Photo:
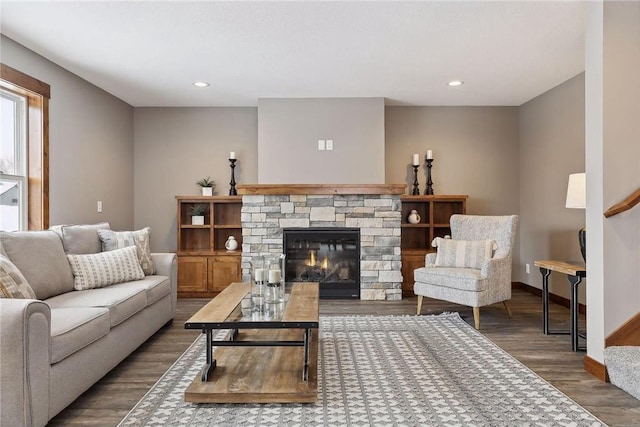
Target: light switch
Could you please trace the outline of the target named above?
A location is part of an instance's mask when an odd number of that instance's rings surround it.
[[[318,140],[318,150],[323,151],[325,150],[325,140]]]
[[[326,150],[333,150],[333,140],[326,140]]]
[[[101,201],[97,201],[97,211],[98,213],[102,213],[103,211],[103,202]]]

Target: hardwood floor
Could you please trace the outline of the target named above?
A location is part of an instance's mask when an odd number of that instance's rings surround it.
[[[522,290],[514,289],[511,304],[513,319],[508,319],[502,303],[481,309],[481,332],[495,343],[610,426],[640,426],[640,401],[608,383],[604,383],[584,371],[584,352],[572,353],[569,335],[543,335],[541,331],[541,299]],[[49,425],[115,426],[194,340],[200,332],[183,329],[184,322],[209,300],[203,299],[179,299],[176,317],[172,325],[162,329],[118,366],[51,421]],[[320,304],[320,315],[398,315],[415,314],[417,299],[414,297],[395,302],[336,300],[322,300]],[[473,324],[473,317],[471,308],[425,299],[422,314],[436,314],[445,311],[458,311],[468,324]],[[556,329],[569,329],[569,312],[567,308],[552,303],[550,307],[551,325]],[[581,326],[585,323],[582,317]]]

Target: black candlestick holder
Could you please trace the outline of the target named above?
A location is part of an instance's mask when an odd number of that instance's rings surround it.
[[[236,185],[235,176],[234,169],[235,171],[235,164],[237,160],[238,159],[229,159],[230,163],[231,173],[231,177],[229,195],[237,195]]]
[[[412,165],[414,173],[414,174],[413,188],[412,195],[420,195],[419,185],[418,178],[418,173],[419,165]]]
[[[432,167],[433,159],[426,159],[427,165],[427,186],[425,192],[426,195],[432,195],[434,194],[433,187],[433,183],[431,175],[431,171]]]

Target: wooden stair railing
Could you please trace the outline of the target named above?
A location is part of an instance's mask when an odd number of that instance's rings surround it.
[[[640,203],[640,187],[635,192],[630,195],[624,200],[612,206],[604,212],[604,216],[607,218],[611,217],[617,214],[633,208],[636,204]]]
[[[605,338],[605,347],[614,346],[640,346],[640,312],[633,316],[620,326],[608,336]]]

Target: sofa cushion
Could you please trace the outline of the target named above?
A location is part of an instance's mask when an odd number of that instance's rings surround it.
[[[22,274],[14,264],[4,255],[0,254],[0,298],[17,298],[36,299],[35,294]]]
[[[474,241],[437,238],[433,241],[432,246],[437,247],[437,254],[435,262],[435,266],[442,267],[474,268],[479,269],[486,260],[491,259],[495,245],[495,241],[491,240],[480,240]]]
[[[62,238],[64,250],[68,254],[92,254],[101,252],[102,245],[97,232],[99,230],[109,230],[110,226],[108,222],[85,225],[64,225],[60,227],[60,231]]]
[[[133,246],[128,247],[107,252],[103,252],[92,254],[68,254],[67,256],[73,272],[74,280],[74,289],[79,290],[93,289],[133,280],[138,280],[144,278],[144,274],[137,258],[137,249]]]
[[[145,275],[153,275],[155,271],[153,262],[151,258],[150,243],[150,238],[151,230],[149,226],[142,229],[134,231],[126,231],[98,230],[98,235],[102,243],[102,251],[110,251],[130,246],[135,246],[137,250],[138,259]]]
[[[0,238],[3,247],[8,257],[22,273],[33,290],[38,299],[44,299],[73,290],[73,276],[60,239],[55,232],[48,230],[42,231],[28,231],[0,232]]]
[[[52,308],[51,313],[51,364],[57,363],[65,358],[108,334],[110,330],[110,318],[108,309],[99,307],[78,307],[76,308]]]
[[[433,284],[450,288],[471,291],[483,291],[487,289],[488,280],[480,274],[482,270],[466,268],[427,267],[423,267],[414,270],[414,278],[416,286],[420,283]]]
[[[147,303],[147,298],[145,290],[141,288],[122,286],[110,286],[110,287],[70,292],[51,298],[45,301],[53,308],[92,307],[103,307],[109,309],[110,319],[110,326],[114,327],[121,323],[146,307]]]
[[[121,287],[123,288],[143,290],[146,294],[147,301],[146,304],[148,306],[153,304],[171,293],[171,286],[169,278],[165,276],[157,276],[145,276],[144,279],[113,285],[110,288],[116,288]]]

